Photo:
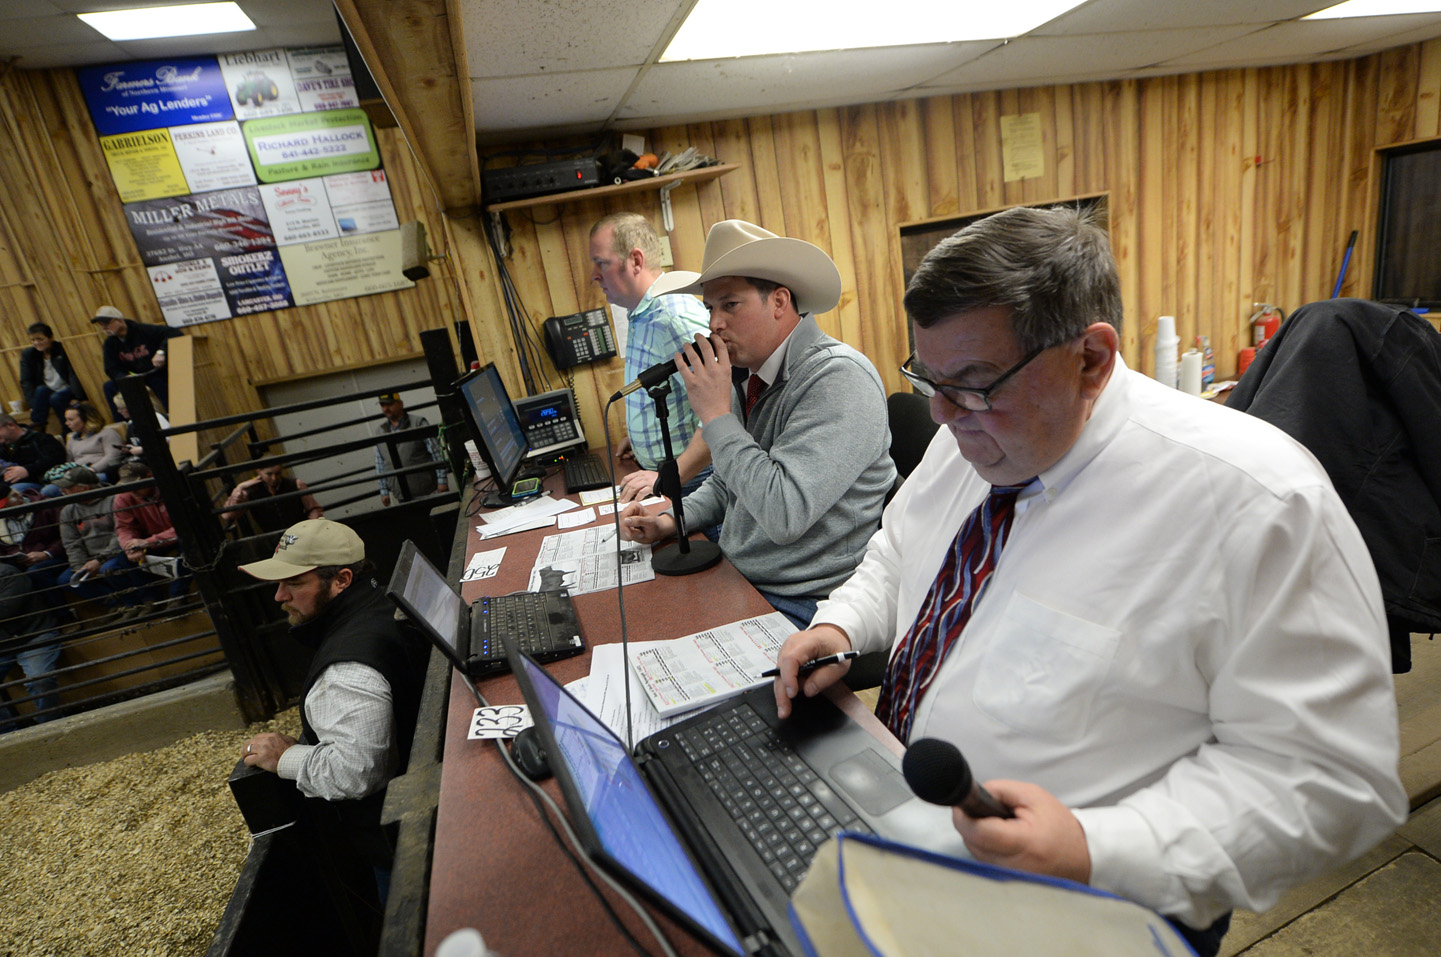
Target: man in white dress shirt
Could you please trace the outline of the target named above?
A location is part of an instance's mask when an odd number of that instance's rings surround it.
[[[961,230],[928,254],[908,286],[904,304],[914,325],[915,351],[904,370],[943,427],[888,509],[856,573],[821,603],[810,629],[791,636],[780,653],[776,695],[782,716],[797,693],[812,695],[839,678],[847,666],[834,664],[798,680],[799,663],[844,649],[891,650],[878,713],[905,742],[930,737],[952,741],[1014,818],[972,818],[955,809],[954,823],[976,859],[1077,880],[1137,901],[1167,915],[1202,953],[1216,953],[1233,907],[1265,910],[1287,889],[1370,849],[1404,820],[1408,801],[1397,776],[1398,730],[1381,593],[1364,543],[1320,466],[1302,447],[1266,423],[1168,388],[1127,368],[1118,353],[1122,315],[1119,282],[1104,230],[1083,212],[1059,209],[1011,209]]]

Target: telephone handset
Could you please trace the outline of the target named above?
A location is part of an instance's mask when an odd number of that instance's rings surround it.
[[[604,309],[595,309],[567,316],[547,318],[543,324],[545,345],[557,369],[562,370],[617,354],[616,342]]]

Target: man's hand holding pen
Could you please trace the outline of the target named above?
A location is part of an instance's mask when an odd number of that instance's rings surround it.
[[[792,700],[802,689],[807,697],[813,697],[845,675],[850,668],[850,659],[856,656],[848,637],[838,626],[823,624],[792,635],[785,641],[777,658],[777,674],[774,686],[778,715],[782,718],[790,717]],[[812,663],[815,667],[808,672],[806,666]]]

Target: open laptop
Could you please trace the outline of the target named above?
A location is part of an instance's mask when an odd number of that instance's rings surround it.
[[[483,597],[468,606],[455,589],[410,540],[404,542],[385,593],[416,623],[426,630],[457,667],[472,677],[502,672],[508,668],[502,636],[510,638],[541,661],[552,661],[580,654],[585,649],[571,597],[566,589]]]
[[[630,757],[623,742],[533,660],[509,646],[510,662],[565,798],[576,833],[591,858],[682,923],[717,953],[736,955],[803,953],[788,917],[787,903],[820,843],[841,830],[872,831],[890,839],[952,852],[963,846],[952,825],[950,809],[927,804],[914,797],[901,775],[900,760],[826,698],[798,700],[791,719],[779,721],[769,684],[724,702],[643,740]],[[811,851],[800,855],[782,838],[799,864],[782,861],[761,822],[770,819],[760,803],[764,799],[793,802],[784,812]],[[719,796],[727,791],[726,775],[740,782],[741,798]],[[780,775],[766,766],[773,763],[786,772]]]

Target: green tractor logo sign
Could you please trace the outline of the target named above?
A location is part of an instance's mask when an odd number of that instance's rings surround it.
[[[242,106],[248,105],[252,101],[258,107],[269,101],[277,99],[279,95],[277,84],[262,71],[252,71],[245,74],[235,90],[235,101]]]

